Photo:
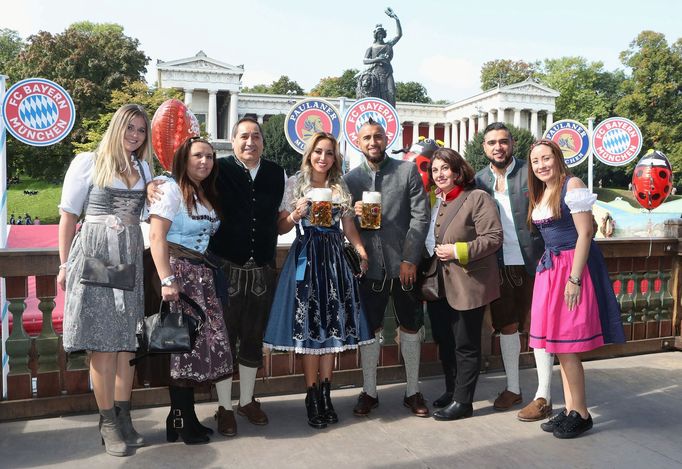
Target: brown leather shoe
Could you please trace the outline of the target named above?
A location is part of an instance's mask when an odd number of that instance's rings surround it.
[[[501,393],[500,393],[494,402],[493,406],[495,410],[501,411],[503,410],[507,410],[514,406],[522,403],[522,395],[514,393],[506,389]]]
[[[266,414],[261,410],[260,402],[254,399],[250,403],[243,407],[239,405],[237,410],[238,414],[247,418],[249,422],[255,425],[268,425],[268,418]]]
[[[358,401],[353,410],[354,415],[363,417],[368,415],[371,411],[371,410],[379,406],[378,396],[375,398],[370,396],[363,391],[358,397]]]
[[[429,417],[429,410],[421,393],[418,392],[413,395],[408,397],[405,397],[403,402],[404,406],[410,408],[412,412],[415,416],[422,417]]]
[[[219,407],[214,416],[217,421],[217,432],[223,435],[232,437],[237,435],[237,427],[236,420],[234,416],[234,412],[231,410],[226,410],[223,406],[219,406]]]
[[[521,410],[517,415],[518,420],[526,422],[531,422],[545,419],[550,417],[552,413],[552,406],[550,401],[549,404],[545,398],[539,398],[532,401]]]

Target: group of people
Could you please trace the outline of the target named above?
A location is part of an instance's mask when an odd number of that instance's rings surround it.
[[[35,220],[27,213],[22,217],[20,214],[17,218],[14,213],[10,214],[9,223],[11,225],[35,225],[33,224],[39,225],[40,221],[39,217],[36,217]]]
[[[66,292],[63,345],[66,351],[88,350],[93,388],[100,414],[100,432],[107,454],[124,457],[146,442],[132,424],[130,406],[137,327],[145,313],[143,249],[140,219],[150,219],[150,248],[157,294],[173,311],[196,316],[194,306],[202,309],[206,318],[191,352],[165,356],[171,406],[166,423],[167,440],[196,444],[209,442],[213,429],[201,424],[194,410],[194,387],[215,384],[218,400],[216,431],[229,437],[238,434],[232,399],[233,375],[239,374],[239,401],[235,411],[254,425],[266,425],[269,418],[254,395],[256,375],[263,362],[263,348],[303,354],[307,423],[319,429],[340,421],[331,399],[335,353],[359,347],[364,385],[352,413],[367,417],[379,404],[376,381],[385,311],[395,314],[407,381],[403,405],[419,418],[431,415],[418,383],[424,308],[419,292],[419,265],[436,263],[440,298],[426,303],[445,376],[445,393],[433,402],[436,420],[455,420],[471,416],[481,357],[481,332],[485,308],[490,304],[494,327],[499,331],[508,386],[495,400],[494,409],[505,410],[522,402],[518,368],[520,348],[519,331],[525,328],[531,308],[530,337],[538,368],[539,386],[534,400],[519,412],[519,420],[536,421],[552,416],[550,389],[554,353],[560,360],[566,407],[541,427],[562,439],[577,436],[593,426],[584,395],[584,377],[578,353],[624,339],[618,310],[601,254],[591,239],[590,209],[595,198],[567,170],[558,146],[544,139],[534,144],[527,162],[513,156],[513,141],[505,124],[493,123],[485,130],[484,149],[491,164],[477,174],[456,151],[444,148],[434,152],[430,172],[434,191],[425,188],[414,163],[387,157],[384,127],[370,119],[359,128],[357,144],[366,159],[357,167],[343,175],[338,143],[331,134],[318,133],[310,138],[298,172],[289,178],[281,167],[263,157],[264,143],[261,125],[249,116],[239,120],[231,131],[234,155],[218,160],[209,140],[192,136],[175,152],[171,174],[152,180],[149,118],[143,108],[129,103],[116,112],[96,151],[75,156],[66,175],[60,208],[59,247],[61,262],[58,282]],[[359,223],[365,191],[381,192],[381,226],[363,229]],[[323,189],[331,194],[331,222],[326,227],[315,223],[311,207],[312,195]],[[88,276],[97,262],[128,274],[134,281],[131,286],[114,275],[107,284],[92,282]],[[297,234],[278,277],[275,270],[277,236],[295,229]],[[345,238],[360,257],[360,272],[354,272],[346,255]]]

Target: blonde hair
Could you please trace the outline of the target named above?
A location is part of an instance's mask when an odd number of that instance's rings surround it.
[[[135,104],[126,104],[116,111],[95,152],[95,164],[93,181],[96,186],[103,187],[110,185],[118,173],[128,173],[132,172],[131,160],[126,153],[123,141],[128,126],[135,117],[142,117],[145,122],[146,129],[145,138],[142,144],[135,154],[138,161],[147,161],[151,173],[153,166],[152,162],[151,125],[147,114],[142,106]]]
[[[351,195],[342,179],[342,161],[337,140],[333,135],[323,132],[317,132],[309,139],[302,157],[300,171],[297,175],[297,179],[294,189],[294,201],[303,196],[312,188],[312,171],[311,157],[315,148],[320,141],[325,139],[331,141],[334,151],[334,163],[327,173],[326,178],[327,186],[340,195],[342,212],[350,208],[352,201]]]

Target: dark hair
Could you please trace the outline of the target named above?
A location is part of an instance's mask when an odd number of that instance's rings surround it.
[[[371,117],[370,117],[359,127],[361,128],[365,126],[373,126],[380,127],[385,136],[386,132],[384,128],[380,123],[376,121]]]
[[[506,126],[504,122],[493,122],[488,125],[484,130],[483,135],[485,136],[488,132],[500,130],[505,130],[508,134],[509,138],[511,139],[513,138],[510,129]]]
[[[191,137],[183,142],[174,153],[172,169],[172,175],[179,186],[182,194],[185,205],[190,214],[196,209],[196,202],[195,195],[198,195],[199,189],[195,183],[191,180],[187,174],[187,162],[190,156],[192,144],[197,143],[204,143],[209,145],[213,151],[213,166],[210,173],[200,184],[203,191],[203,195],[220,217],[222,213],[220,203],[216,187],[216,183],[218,172],[218,166],[215,149],[209,141],[200,137]]]
[[[551,210],[553,218],[557,219],[561,217],[561,191],[564,181],[572,176],[567,166],[561,149],[554,141],[547,139],[540,139],[531,145],[527,159],[528,163],[528,187],[529,207],[527,217],[528,225],[532,226],[532,210],[539,205],[547,185],[538,179],[533,170],[530,155],[534,149],[540,146],[545,146],[549,147],[556,162],[557,172],[557,184],[558,190],[554,191],[548,201],[548,205]]]
[[[231,137],[233,139],[235,138],[237,134],[237,130],[239,125],[244,122],[248,122],[253,123],[257,125],[262,138],[264,141],[264,136],[262,127],[260,123],[255,119],[252,117],[248,116],[244,116],[236,122],[232,128]]]
[[[472,189],[475,187],[475,183],[474,179],[475,173],[473,169],[465,159],[456,151],[449,148],[439,148],[434,153],[429,168],[429,179],[431,184],[435,184],[432,177],[431,166],[436,159],[440,160],[447,164],[452,172],[456,174],[454,181],[455,185],[462,187],[464,189]]]

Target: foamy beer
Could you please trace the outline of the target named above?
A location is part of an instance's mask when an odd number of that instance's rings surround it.
[[[360,220],[360,224],[363,229],[379,229],[381,226],[381,192],[364,191],[362,199],[362,215]]]
[[[328,227],[332,226],[332,190],[328,188],[318,188],[312,190],[310,194],[312,202],[311,209],[311,216],[310,220],[313,225]]]

